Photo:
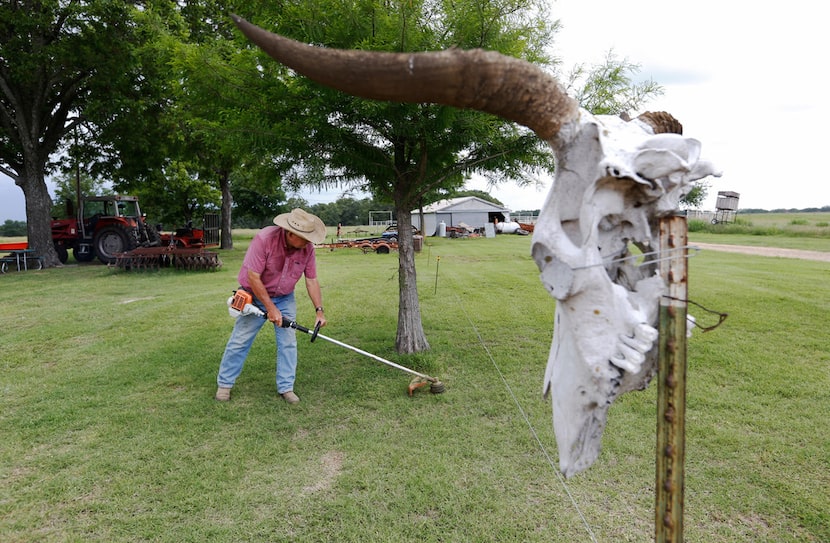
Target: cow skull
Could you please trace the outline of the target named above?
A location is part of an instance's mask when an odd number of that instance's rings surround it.
[[[532,254],[540,270],[542,283],[557,301],[552,344],[544,381],[544,393],[551,396],[561,471],[568,477],[589,467],[598,456],[608,408],[620,393],[645,388],[656,371],[658,302],[666,287],[657,272],[655,253],[659,217],[674,211],[694,180],[716,173],[711,164],[699,159],[700,142],[677,134],[654,134],[652,126],[639,120],[627,122],[615,117],[587,117],[573,142],[558,153],[555,182],[534,229]],[[629,249],[632,243],[644,253],[642,264],[637,265]]]
[[[676,210],[680,198],[688,192],[693,181],[717,173],[711,164],[700,159],[700,142],[681,136],[682,126],[667,113],[647,113],[630,122],[611,116],[594,116],[579,107],[554,78],[532,64],[494,52],[453,50],[424,53],[387,53],[322,49],[309,46],[268,32],[234,16],[243,33],[276,60],[319,83],[365,98],[415,103],[426,102],[482,110],[527,126],[551,145],[556,157],[555,181],[534,230],[532,254],[540,270],[542,283],[557,301],[552,345],[544,380],[544,392],[552,398],[555,431],[563,474],[570,476],[590,466],[598,456],[609,404],[621,393],[646,387],[655,370],[658,305],[666,286],[656,272],[653,242],[660,217]],[[629,245],[637,246],[645,255],[641,266],[633,261]]]

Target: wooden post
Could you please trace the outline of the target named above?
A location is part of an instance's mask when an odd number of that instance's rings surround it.
[[[656,473],[656,497],[655,542],[660,543],[681,543],[683,538],[686,380],[687,257],[687,242],[688,236],[686,216],[674,215],[660,219],[660,272],[668,287],[668,296],[661,297],[659,319],[659,350]]]

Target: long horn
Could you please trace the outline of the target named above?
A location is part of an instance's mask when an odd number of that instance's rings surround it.
[[[645,112],[636,118],[646,123],[651,126],[655,134],[666,133],[672,133],[682,135],[683,131],[682,124],[670,114],[666,112]]]
[[[318,83],[364,98],[415,103],[435,103],[487,112],[531,128],[542,140],[551,141],[563,124],[575,119],[578,114],[578,105],[564,90],[554,78],[531,63],[495,52],[478,49],[415,53],[394,53],[331,49],[309,46],[266,31],[233,14],[233,20],[245,36],[276,60]]]

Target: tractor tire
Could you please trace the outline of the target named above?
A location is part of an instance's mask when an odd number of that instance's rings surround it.
[[[161,237],[158,231],[155,226],[149,223],[144,222],[141,228],[144,233],[141,237],[147,239],[140,239],[140,244],[153,247],[158,246],[161,244]]]
[[[65,265],[68,260],[68,250],[63,243],[54,242],[54,247],[58,257],[60,263]]]
[[[95,255],[91,247],[89,252],[81,252],[80,248],[76,247],[73,250],[73,255],[76,261],[80,263],[83,262],[83,263],[90,262],[94,259]]]
[[[95,234],[93,244],[98,259],[105,264],[115,264],[117,254],[127,252],[134,249],[135,247],[132,237],[123,227],[116,225],[110,225],[102,228]]]

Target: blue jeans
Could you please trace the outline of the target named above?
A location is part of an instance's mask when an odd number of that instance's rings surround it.
[[[246,359],[255,338],[262,327],[268,320],[256,315],[245,315],[237,318],[231,335],[226,346],[221,362],[217,378],[218,387],[232,388],[243,368]],[[274,323],[276,346],[276,380],[277,392],[281,394],[292,390],[296,376],[297,358],[297,342],[295,329],[277,327]],[[284,319],[294,320],[296,316],[296,305],[294,293],[271,299],[280,311]],[[264,307],[258,300],[254,299],[254,304],[264,311]]]

